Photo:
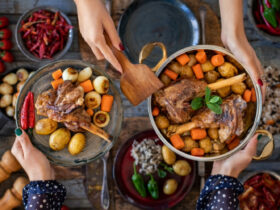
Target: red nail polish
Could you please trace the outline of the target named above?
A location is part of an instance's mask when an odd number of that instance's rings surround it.
[[[261,86],[263,86],[263,83],[261,79],[258,79],[258,84]]]
[[[122,51],[126,50],[125,49],[122,43],[120,43],[119,46],[120,50]]]

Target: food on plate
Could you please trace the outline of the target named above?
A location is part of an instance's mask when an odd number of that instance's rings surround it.
[[[102,96],[101,103],[101,111],[108,112],[110,112],[114,101],[114,97],[111,95],[106,94]]]
[[[242,95],[243,95],[244,91],[246,90],[246,86],[245,83],[241,82],[242,83],[237,83],[231,86],[232,93],[233,92],[237,94]]]
[[[238,73],[238,71],[236,67],[232,64],[228,62],[225,62],[224,64],[218,67],[218,70],[221,76],[225,78],[229,78],[234,76],[234,75]]]
[[[99,111],[95,113],[93,119],[94,124],[97,126],[102,128],[107,126],[109,124],[110,120],[110,116],[107,112],[101,111]]]
[[[3,78],[3,82],[5,82],[9,84],[10,85],[15,85],[17,83],[18,79],[16,74],[14,73],[10,73],[8,74]]]
[[[0,100],[0,107],[3,108],[4,108],[10,105],[11,103],[12,105],[12,96],[8,94],[4,95],[3,95]]]
[[[54,90],[55,89],[56,90],[57,89],[59,85],[63,84],[63,82],[64,82],[62,78],[55,80],[51,82],[51,84]]]
[[[244,189],[245,191],[239,196],[240,206],[241,210],[260,209],[279,209],[280,205],[280,181],[278,180],[273,176],[268,173],[259,173],[248,179],[244,184]]]
[[[99,107],[101,103],[101,98],[100,94],[95,91],[90,91],[92,92],[88,92],[85,96],[85,105],[90,109],[94,109]]]
[[[209,128],[207,131],[208,135],[211,139],[215,139],[214,140],[219,138],[218,129],[216,128]]]
[[[1,84],[0,85],[0,94],[4,95],[8,94],[12,94],[13,93],[13,89],[12,85],[11,85],[7,83],[3,83]]]
[[[78,82],[82,82],[87,80],[91,78],[92,74],[92,69],[89,67],[87,67],[85,68],[79,72],[78,78]]]
[[[76,82],[78,78],[79,73],[78,72],[78,71],[70,67],[68,68],[67,68],[64,70],[62,75],[63,81],[70,80],[72,82]]]
[[[153,176],[153,175],[150,174],[150,179],[147,185],[147,188],[149,193],[153,199],[158,199],[159,197],[158,183],[155,180]]]
[[[34,96],[33,92],[29,91],[26,97],[25,96],[24,102],[21,109],[20,118],[21,127],[24,131],[25,130],[28,128],[34,128],[35,124],[35,117],[34,100]]]
[[[216,82],[220,75],[217,71],[210,71],[205,74],[205,79],[207,82],[208,83],[212,83]]]
[[[55,131],[56,130],[58,126],[57,122],[54,121],[48,118],[43,118],[45,119],[41,119],[36,122],[35,127],[35,132],[40,135],[48,135]]]
[[[213,71],[215,68],[215,67],[208,59],[205,63],[201,64],[202,71],[205,72]]]
[[[178,184],[176,180],[174,179],[169,179],[167,180],[166,180],[164,184],[163,189],[164,194],[168,195],[172,195],[177,190]]]
[[[176,154],[165,145],[163,145],[162,148],[162,155],[163,159],[165,162],[166,163],[169,165],[171,165],[175,163],[176,159]]]
[[[134,187],[137,191],[142,197],[146,197],[147,195],[147,194],[144,181],[142,176],[138,173],[136,168],[136,164],[133,165],[134,169],[134,173],[131,178],[133,183]]]
[[[29,76],[29,74],[27,70],[23,68],[21,68],[17,70],[16,75],[19,81],[22,81],[20,82],[27,80]]]
[[[198,142],[192,139],[191,137],[187,136],[184,138],[184,148],[182,150],[186,152],[190,152],[193,148],[198,148],[199,146]]]
[[[93,90],[94,90],[93,83],[92,85],[91,79],[90,81],[89,79],[85,81],[80,83],[79,85],[83,88],[85,93],[89,92]]]
[[[167,128],[169,125],[169,121],[166,116],[162,115],[158,115],[160,116],[157,116],[155,120],[156,124],[158,127],[158,128],[163,129]]]
[[[109,88],[109,80],[104,76],[99,76],[95,78],[93,82],[95,90],[99,93],[102,94],[106,94],[108,92]]]
[[[61,69],[57,69],[59,70],[54,71],[52,74],[53,79],[56,80],[60,79],[62,77],[63,73]]]
[[[25,83],[25,81],[22,81],[16,84],[18,85],[16,86],[17,88],[17,92],[20,92]]]
[[[200,148],[201,148],[203,149],[205,153],[210,153],[212,150],[212,143],[209,137],[206,137],[206,138],[199,140],[199,144]]]
[[[171,83],[171,79],[165,74],[161,74],[160,79],[162,81],[165,86],[167,86]]]
[[[6,113],[9,117],[13,117],[15,112],[15,110],[13,106],[10,106],[6,107]]]
[[[85,147],[86,139],[84,135],[85,134],[80,133],[76,133],[71,139],[68,146],[68,152],[69,150],[70,154],[75,155],[79,154],[83,149]]]
[[[176,174],[180,176],[188,176],[186,175],[190,174],[191,170],[191,167],[189,163],[185,160],[177,160],[173,165],[173,169]]]
[[[231,92],[231,90],[230,86],[226,86],[228,87],[225,87],[217,89],[217,93],[218,93],[220,97],[224,98],[228,96]],[[224,81],[224,79],[219,79],[216,81]]]
[[[49,140],[49,144],[50,148],[56,151],[58,151],[64,149],[69,142],[71,137],[71,135],[70,131],[66,128],[59,128],[51,134]]]

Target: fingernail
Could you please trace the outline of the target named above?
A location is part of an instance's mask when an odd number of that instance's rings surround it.
[[[125,49],[122,43],[120,43],[119,46],[120,50],[122,51],[126,50]]]
[[[261,79],[258,79],[258,84],[261,86],[263,86],[263,83]]]
[[[257,140],[260,140],[262,138],[262,134],[260,134],[257,136]]]
[[[16,136],[21,136],[22,134],[22,130],[20,128],[16,128],[15,131]]]

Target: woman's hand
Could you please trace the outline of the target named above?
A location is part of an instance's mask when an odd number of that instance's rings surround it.
[[[251,163],[253,157],[256,153],[258,140],[257,139],[258,134],[257,136],[256,134],[250,141],[244,149],[236,153],[230,157],[226,159],[214,162],[212,170],[212,175],[220,174],[223,175],[231,176],[237,178],[242,171]]]
[[[54,177],[54,172],[49,162],[45,156],[37,149],[33,146],[28,136],[24,131],[17,128],[16,131],[17,136],[14,143],[11,151],[23,168],[27,174],[29,178],[30,181],[43,180],[52,180],[56,177]]]
[[[82,35],[85,41],[86,41],[97,58],[99,60],[105,59],[109,61],[118,71],[122,72],[121,66],[117,60],[109,46],[107,44],[103,33],[107,33],[113,45],[116,49],[123,50],[123,45],[122,45],[113,21],[102,2],[99,0],[75,0],[75,4],[76,3],[79,22],[79,28]]]

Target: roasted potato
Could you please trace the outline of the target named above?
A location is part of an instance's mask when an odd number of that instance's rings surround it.
[[[2,83],[0,86],[0,94],[4,95],[7,94],[12,94],[13,92],[13,88],[10,84],[6,83]]]
[[[214,71],[210,71],[205,74],[205,78],[207,82],[208,83],[212,83],[216,82],[219,77],[220,76],[218,72],[213,70]]]
[[[101,103],[101,98],[100,94],[95,91],[90,91],[92,92],[88,92],[85,97],[85,105],[90,109],[94,109],[99,107]]]
[[[45,119],[41,119],[36,122],[35,127],[35,132],[40,135],[48,135],[55,131],[57,128],[58,124],[57,122],[52,120],[48,118],[43,118]]]
[[[199,143],[200,148],[204,149],[204,152],[207,153],[211,152],[212,150],[212,143],[209,137],[207,137],[205,138],[200,140]]]
[[[209,128],[207,132],[208,132],[208,135],[211,139],[216,140],[219,138],[218,129],[216,128]]]
[[[19,93],[18,92],[14,94],[13,95],[12,102],[12,106],[15,107],[16,105],[17,100]]]
[[[225,147],[225,143],[221,143],[220,141],[214,141],[213,144],[213,150],[214,152],[218,152],[219,150],[219,152],[223,150]]]
[[[167,86],[171,83],[171,79],[165,74],[161,74],[160,76],[160,80],[162,81],[165,86]]]
[[[186,64],[190,67],[197,63],[197,61],[194,54],[190,54],[188,55],[190,59],[190,61]]]
[[[25,81],[22,81],[18,83],[17,86],[17,92],[20,92],[25,83]]]
[[[60,128],[51,134],[49,140],[49,145],[53,150],[58,151],[64,149],[69,142],[71,137],[71,134],[69,130],[65,128]]]
[[[193,148],[198,148],[199,146],[199,145],[196,141],[191,138],[191,137],[188,136],[184,138],[184,148],[182,150],[186,152],[190,152]]]
[[[237,83],[231,86],[232,93],[233,92],[237,94],[242,95],[243,95],[244,91],[246,90],[246,86],[245,83],[241,82],[239,83]]]
[[[156,124],[159,129],[164,129],[168,127],[169,125],[169,120],[164,115],[161,115],[157,116],[155,120]]]
[[[109,80],[104,76],[99,76],[95,78],[93,82],[94,86],[95,89],[98,93],[103,94],[107,93],[109,90]]]
[[[174,179],[169,179],[167,180],[166,180],[164,184],[163,189],[164,194],[169,195],[173,194],[177,189],[178,185],[177,181]]]
[[[21,68],[17,70],[16,75],[19,81],[23,81],[27,80],[27,79],[29,76],[29,74],[27,70],[23,68]]]
[[[190,174],[191,170],[191,167],[189,163],[185,160],[177,160],[173,165],[173,169],[176,174],[180,176],[185,176],[189,174]]]
[[[66,68],[63,72],[62,77],[64,81],[69,80],[72,82],[76,82],[78,78],[79,73],[78,72],[78,71],[70,67],[68,68]]]
[[[181,77],[184,78],[192,78],[194,75],[193,71],[190,66],[186,65],[184,66],[182,66],[182,70],[180,74]]]
[[[217,89],[217,93],[223,98],[224,98],[230,94],[231,93],[231,89],[229,85],[228,87],[224,87],[219,89]],[[221,81],[225,79],[220,79],[216,81]]]
[[[12,96],[8,94],[4,95],[1,97],[0,103],[0,107],[3,108],[4,108],[10,105],[11,103],[12,105]]]
[[[250,77],[247,77],[247,79],[245,81],[247,85],[249,88],[253,88],[254,87],[253,84],[252,79],[251,81]]]
[[[167,67],[168,69],[173,71],[178,74],[180,74],[182,70],[182,67],[178,62],[174,61],[170,63]]]
[[[9,106],[7,107],[6,108],[6,113],[9,117],[13,117],[15,112],[15,111],[14,107],[10,106]]]
[[[215,65],[214,67],[211,62],[208,60],[204,63],[202,64],[201,65],[203,72],[207,72],[212,71],[215,69]]]
[[[107,112],[101,111],[99,111],[95,113],[93,119],[94,124],[99,127],[105,127],[109,124],[110,120],[110,116]]]
[[[68,146],[68,151],[69,151],[71,155],[76,155],[80,153],[83,149],[85,147],[86,139],[85,141],[85,136],[81,133],[76,133],[71,139]]]
[[[233,77],[234,75],[238,73],[238,71],[236,67],[230,63],[229,62],[225,62],[224,64],[218,67],[218,70],[221,76],[227,78]]]
[[[16,84],[18,80],[16,74],[14,73],[10,73],[8,74],[3,78],[3,82],[8,83],[10,85],[15,85]]]
[[[165,145],[163,145],[162,148],[162,155],[164,160],[166,164],[171,165],[175,163],[176,159],[176,154]]]
[[[90,78],[92,75],[92,69],[89,67],[84,68],[81,72],[80,70],[78,77],[78,82],[80,82],[80,83],[89,79],[90,79]]]

